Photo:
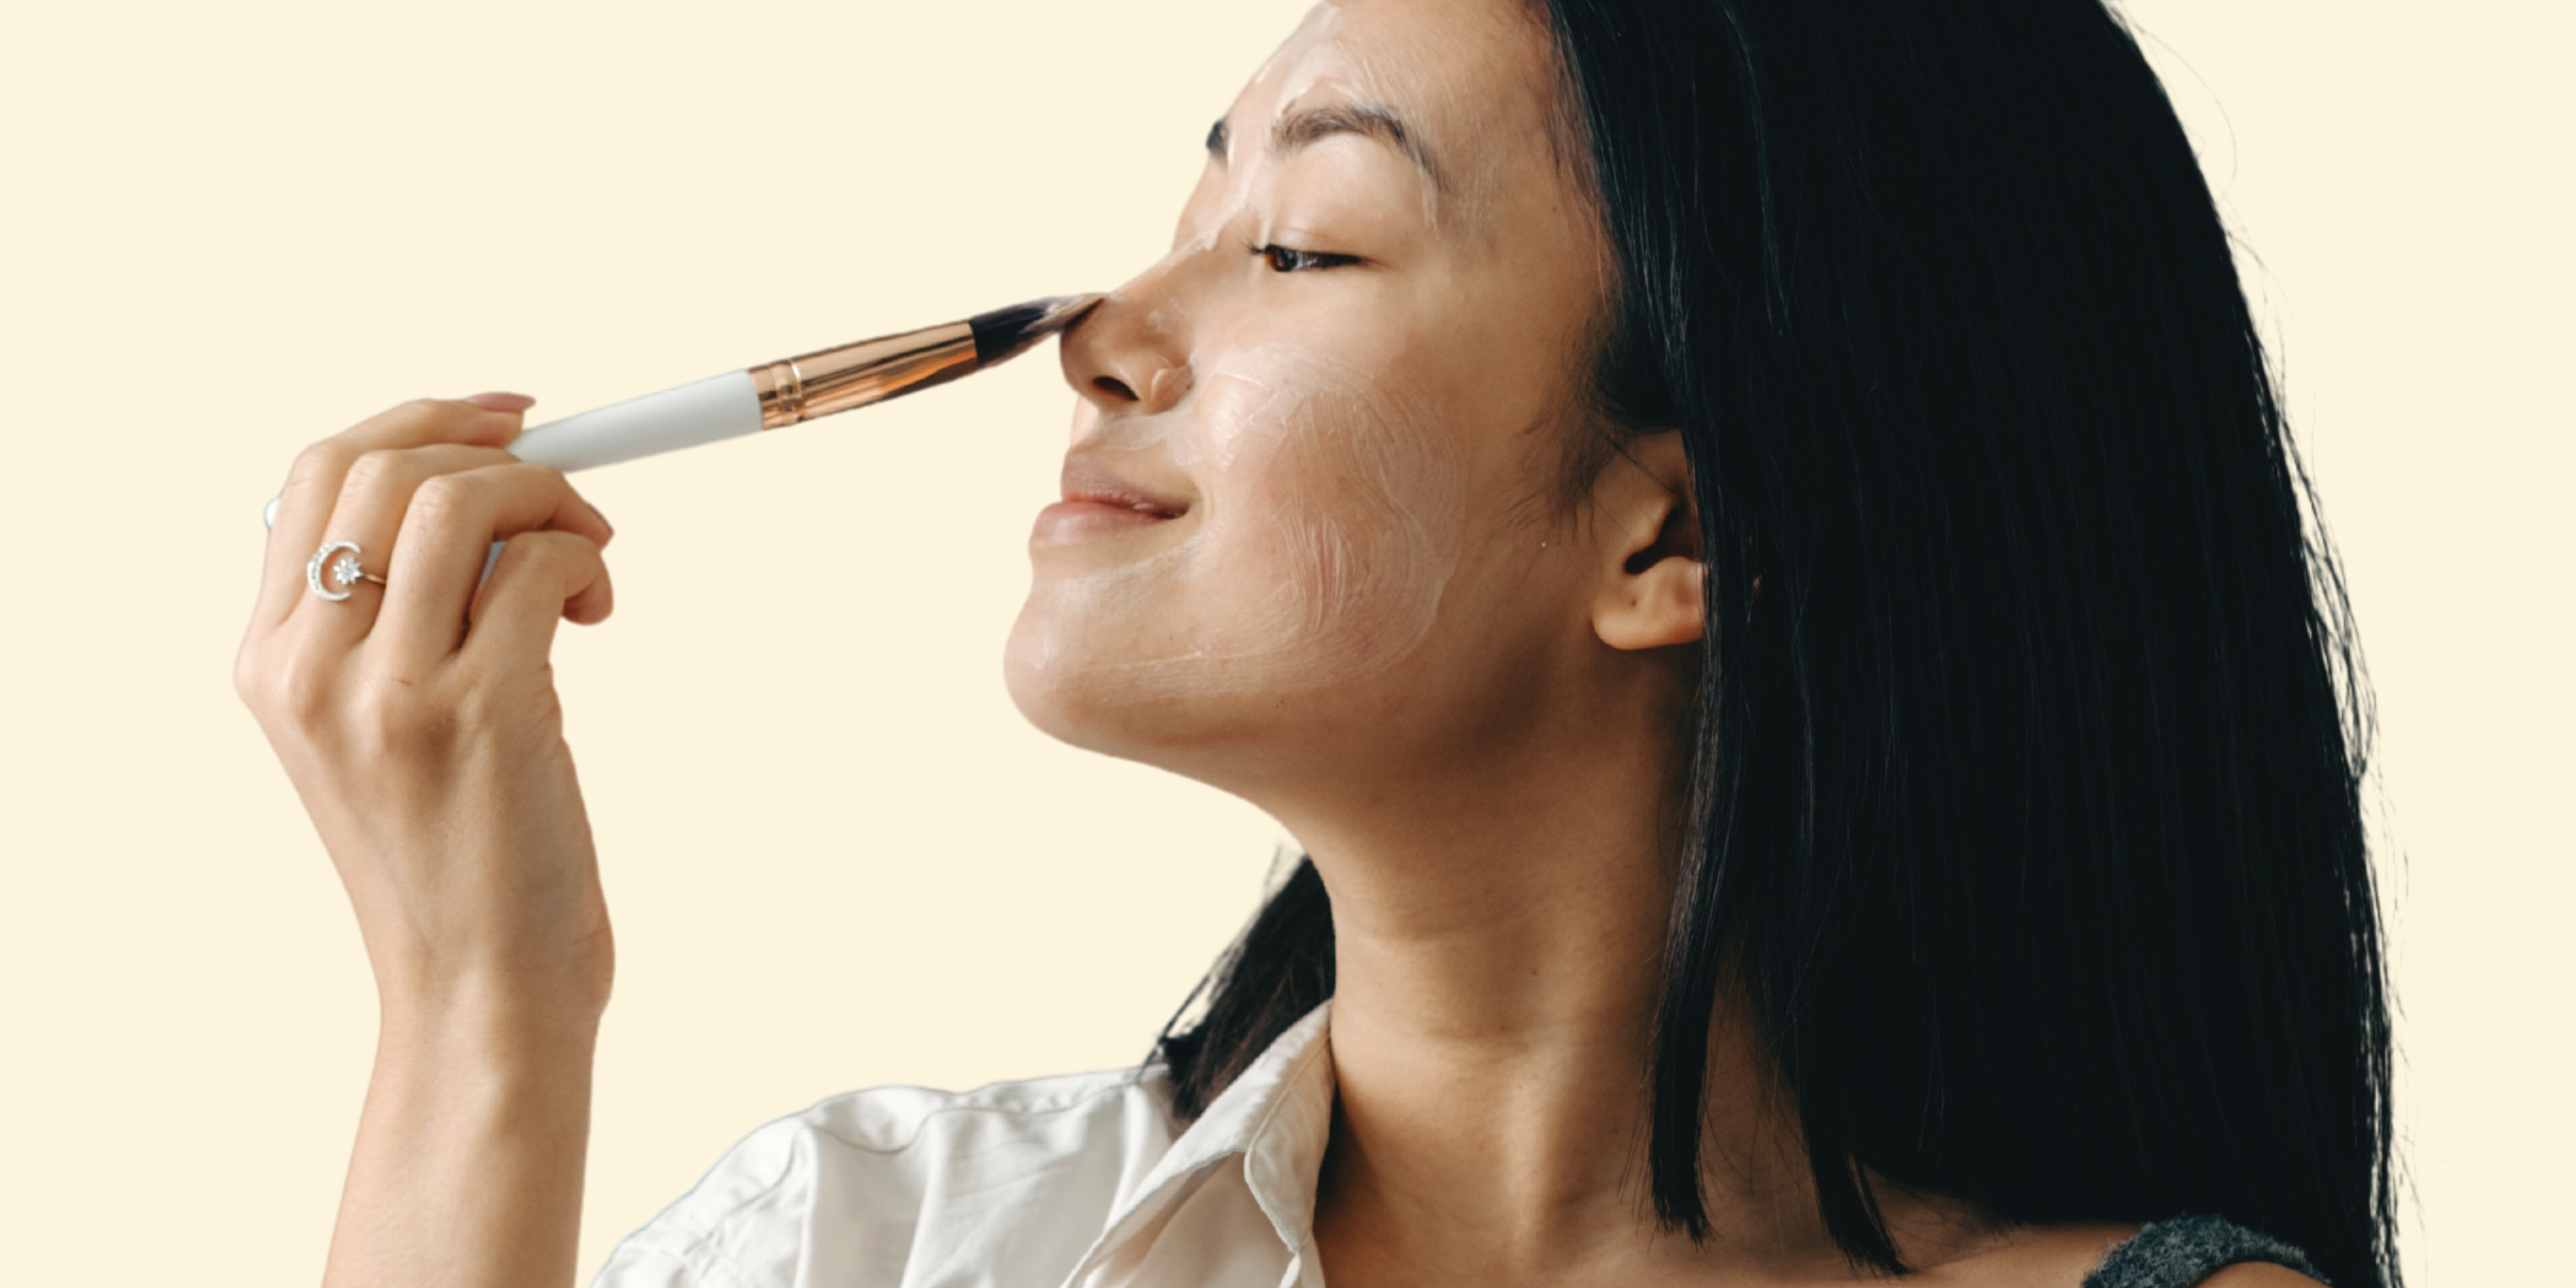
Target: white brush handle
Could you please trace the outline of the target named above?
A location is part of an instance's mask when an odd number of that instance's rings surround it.
[[[581,413],[525,430],[504,449],[523,460],[572,472],[759,432],[763,426],[758,396],[749,370],[739,370]],[[492,542],[481,577],[487,579],[505,543]],[[263,509],[263,525],[272,528],[280,498],[271,497]]]
[[[763,426],[759,401],[750,370],[736,371],[574,415],[526,430],[506,448],[518,458],[572,472],[759,432]]]

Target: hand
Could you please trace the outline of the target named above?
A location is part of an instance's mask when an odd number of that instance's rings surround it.
[[[349,893],[388,1014],[452,1014],[459,1006],[547,1022],[597,1022],[609,994],[614,954],[591,835],[561,722],[548,654],[558,619],[594,624],[610,615],[613,594],[600,550],[612,537],[608,523],[555,469],[519,461],[504,450],[531,399],[498,394],[406,403],[305,450],[289,475],[267,545],[261,591],[235,667],[235,685],[277,751]],[[358,542],[361,566],[386,582],[358,581],[340,603],[309,594],[305,564],[326,540]],[[490,542],[508,538],[488,581],[477,587]]]

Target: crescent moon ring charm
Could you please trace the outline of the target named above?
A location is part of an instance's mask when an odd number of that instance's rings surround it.
[[[352,592],[348,588],[363,580],[385,585],[385,578],[362,571],[358,557],[362,552],[358,543],[342,540],[327,543],[310,559],[306,570],[309,590],[316,596],[327,601],[337,602],[348,599]],[[326,563],[328,568],[333,589],[325,589],[324,578]],[[337,552],[346,552],[335,562],[330,557]]]

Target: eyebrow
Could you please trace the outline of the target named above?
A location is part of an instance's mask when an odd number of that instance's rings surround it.
[[[1269,149],[1283,160],[1317,141],[1337,134],[1351,134],[1374,138],[1406,155],[1439,190],[1447,189],[1443,171],[1415,131],[1395,110],[1374,102],[1356,101],[1315,106],[1277,119],[1269,135]],[[1220,162],[1226,160],[1232,134],[1226,118],[1218,117],[1205,140],[1209,153]]]

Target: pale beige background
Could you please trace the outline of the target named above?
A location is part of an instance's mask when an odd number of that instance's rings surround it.
[[[16,6],[0,41],[0,363],[5,363],[7,612],[0,774],[1,1175],[12,1283],[292,1284],[316,1278],[370,1059],[374,1000],[340,887],[227,677],[263,539],[256,513],[299,446],[410,395],[521,389],[557,415],[745,363],[1049,293],[1111,286],[1159,254],[1197,167],[1202,134],[1304,0],[1039,0],[954,4],[188,3]],[[1049,348],[992,377],[796,433],[615,467],[579,480],[617,523],[618,617],[562,640],[559,663],[619,931],[621,974],[603,1045],[582,1262],[587,1271],[748,1128],[839,1090],[893,1080],[949,1086],[1130,1062],[1251,907],[1278,832],[1256,812],[1187,782],[1058,747],[1021,724],[998,682],[999,644],[1025,584],[1025,526],[1050,489],[1071,402]],[[2563,650],[2569,286],[2564,5],[2134,2],[2238,232],[2350,573],[2382,706],[2383,830],[2403,1019],[2408,1263],[2420,1284],[2511,1283],[2564,1264],[2568,930],[2571,848],[2560,829],[2572,713]]]

